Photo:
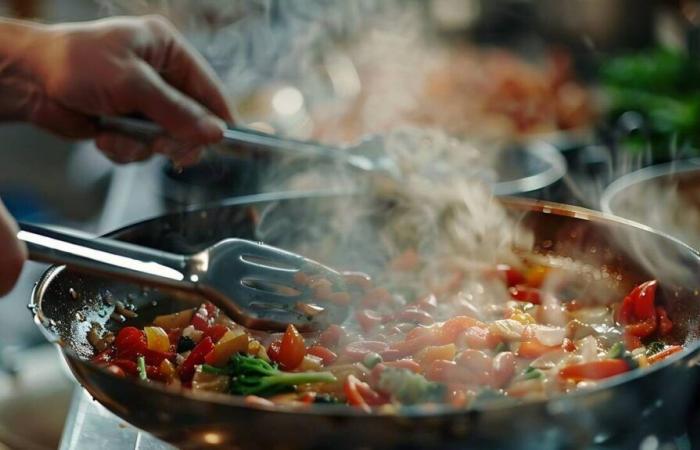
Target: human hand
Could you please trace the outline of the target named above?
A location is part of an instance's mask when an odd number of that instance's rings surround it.
[[[17,225],[0,201],[0,297],[11,290],[20,274],[23,264],[27,257],[27,251],[25,246],[16,237],[18,230]]]
[[[189,165],[197,160],[203,146],[218,142],[223,135],[224,121],[232,122],[232,118],[220,82],[204,60],[166,20],[157,16],[121,17],[81,23],[43,26],[22,23],[25,38],[20,40],[0,83],[0,94],[14,95],[14,115],[63,136],[74,138],[95,138],[97,146],[111,159],[120,163],[143,160],[155,153],[167,154],[177,165]],[[96,118],[101,116],[141,114],[162,126],[167,134],[148,143],[115,132],[98,129]]]

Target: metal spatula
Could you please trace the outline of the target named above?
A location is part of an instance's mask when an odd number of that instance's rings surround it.
[[[229,127],[224,132],[223,143],[238,146],[244,145],[254,151],[267,152],[289,157],[303,157],[343,162],[353,169],[373,174],[385,175],[395,179],[400,179],[401,172],[397,164],[384,150],[382,138],[377,136],[366,139],[356,145],[345,148],[338,148],[311,141],[302,141],[280,137],[247,128],[237,127]],[[145,120],[127,117],[101,117],[100,126],[105,129],[116,131],[147,140],[166,134],[158,124]]]
[[[333,290],[342,291],[345,285],[339,273],[319,263],[299,255],[270,246],[242,239],[226,239],[196,254],[186,255],[170,253],[106,238],[94,238],[75,232],[59,231],[29,224],[21,224],[18,238],[26,243],[32,260],[66,265],[74,270],[200,294],[219,307],[239,323],[247,327],[270,330],[283,329],[290,323],[302,330],[314,329],[344,320],[349,308],[337,302],[316,300],[308,283],[300,280],[324,278],[332,282]]]

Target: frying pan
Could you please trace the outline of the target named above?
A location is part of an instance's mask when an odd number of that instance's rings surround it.
[[[125,420],[181,448],[263,448],[267,449],[376,448],[530,448],[547,449],[586,448],[589,444],[636,432],[643,424],[652,423],[671,432],[682,425],[692,405],[699,372],[695,368],[700,345],[694,338],[700,329],[696,320],[700,315],[700,256],[682,243],[640,225],[577,208],[523,199],[502,199],[504,206],[534,233],[539,250],[579,259],[590,264],[604,265],[620,274],[625,289],[654,276],[660,280],[659,296],[674,321],[676,337],[686,341],[686,350],[644,371],[635,371],[602,383],[598,387],[543,401],[514,404],[507,401],[484,402],[467,411],[441,407],[409,407],[402,416],[368,415],[342,405],[314,405],[304,411],[278,410],[247,406],[237,397],[174,392],[156,384],[142,384],[135,380],[118,378],[84,360],[93,353],[86,336],[90,321],[106,323],[111,312],[110,300],[121,299],[135,304],[141,315],[130,324],[141,325],[157,314],[181,310],[200,299],[186,298],[117,281],[76,274],[61,267],[51,267],[39,280],[29,306],[41,331],[59,346],[75,377],[95,399]],[[112,237],[165,250],[190,253],[224,237],[256,238],[255,218],[273,209],[293,219],[347,199],[341,195],[287,193],[234,199],[219,205],[156,218],[115,231]],[[662,251],[666,261],[676,261],[687,270],[682,273],[650,273],[642,259],[628,251],[620,236]],[[290,239],[278,243],[290,247]]]

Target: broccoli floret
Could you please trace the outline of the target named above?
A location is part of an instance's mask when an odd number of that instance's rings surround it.
[[[234,394],[241,395],[268,395],[286,391],[297,385],[312,383],[333,382],[337,380],[331,372],[300,372],[290,373],[281,371],[274,365],[260,358],[239,353],[232,356],[226,367],[220,368],[207,365],[202,365],[202,370],[206,372],[231,376],[229,391]]]
[[[445,385],[429,381],[422,376],[406,369],[394,368],[386,368],[382,373],[379,380],[378,386],[380,390],[391,395],[400,402],[407,405],[430,401],[439,402],[444,400],[445,390]]]

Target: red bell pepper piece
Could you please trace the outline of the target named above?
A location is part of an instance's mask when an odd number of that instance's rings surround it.
[[[501,275],[509,288],[519,284],[525,282],[525,278],[523,274],[519,271],[506,264],[497,264],[496,269],[497,273]]]
[[[661,336],[665,336],[671,332],[673,328],[673,324],[671,320],[670,320],[666,311],[663,307],[657,307],[656,310],[658,318],[658,324],[659,332]]]
[[[667,347],[663,350],[648,357],[649,364],[653,364],[658,362],[674,354],[683,350],[683,347],[679,345],[675,345]]]
[[[217,342],[228,330],[226,326],[219,324],[215,324],[208,328],[204,332],[203,337],[207,336],[211,337],[213,342]]]
[[[150,349],[146,349],[143,354],[146,364],[151,365],[159,365],[164,359],[173,360],[176,354],[172,352],[163,352],[155,350]]]
[[[528,302],[534,304],[541,304],[540,290],[536,288],[531,287],[524,285],[517,285],[509,288],[510,296],[515,300],[523,302]]]
[[[324,365],[326,366],[333,363],[337,358],[337,354],[325,347],[319,345],[315,345],[308,348],[306,353],[318,357],[322,359]]]
[[[138,355],[143,355],[147,348],[147,341],[143,332],[135,327],[129,326],[121,329],[117,335],[115,340],[116,356],[117,358],[122,359],[135,360]]]
[[[205,357],[214,347],[211,337],[205,337],[194,347],[188,356],[179,368],[178,370],[181,380],[185,381],[189,381],[193,378],[195,370],[195,366],[205,363]]]
[[[594,361],[580,364],[572,365],[562,368],[559,372],[559,378],[568,379],[579,381],[588,379],[593,380],[603,379],[627,372],[630,368],[625,360],[617,359],[605,359],[607,360]]]
[[[116,359],[111,362],[111,364],[120,368],[127,374],[135,377],[138,373],[137,365],[134,361],[123,359]]]

